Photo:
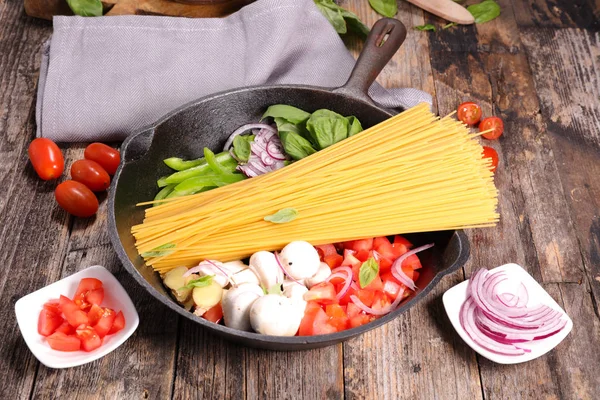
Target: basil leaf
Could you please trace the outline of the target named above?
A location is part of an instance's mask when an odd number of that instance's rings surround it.
[[[314,0],[314,2],[323,15],[329,20],[339,34],[344,34],[350,31],[354,32],[364,39],[369,34],[369,28],[359,19],[357,15],[339,6],[332,0]],[[342,20],[338,19],[341,14]]]
[[[83,16],[103,16],[103,6],[100,0],[67,0],[67,3],[71,9],[76,15]]]
[[[467,9],[473,16],[475,20],[475,23],[484,23],[492,20],[496,18],[500,15],[501,11],[500,6],[493,0],[485,0],[480,3],[468,6]]]
[[[165,256],[170,254],[174,252],[167,249],[171,249],[176,247],[177,246],[173,243],[168,243],[157,247],[150,251],[142,253],[141,255],[143,258],[158,257]]]
[[[434,31],[435,33],[436,29],[435,26],[431,24],[428,24],[424,25],[416,26],[414,27],[416,30],[423,31]]]
[[[310,134],[311,140],[316,143],[319,150],[321,150],[334,144],[348,137],[349,127],[349,121],[345,117],[330,110],[324,109],[320,109],[313,113],[306,123],[306,127]]]
[[[442,29],[444,30],[457,25],[458,24],[454,22],[450,22],[452,23],[449,23],[443,26]]]
[[[348,137],[352,136],[362,131],[363,131],[362,125],[361,124],[359,120],[354,116],[350,116],[346,118],[348,121],[350,126],[349,128]]]
[[[213,281],[214,275],[205,275],[207,276],[203,276],[198,279],[192,280],[186,285],[177,290],[192,289],[196,287],[205,287],[211,285]]]
[[[374,280],[377,275],[379,271],[379,265],[375,259],[371,257],[361,265],[359,272],[359,283],[361,288],[364,288],[370,284]]]
[[[237,159],[242,162],[248,162],[250,156],[251,150],[251,144],[254,139],[255,135],[239,135],[234,138],[233,143],[233,151]]]
[[[281,224],[279,223],[285,223],[293,221],[298,215],[298,211],[293,208],[284,208],[275,213],[275,214],[264,217],[264,221],[275,223]]]
[[[262,120],[268,117],[277,118],[281,118],[295,125],[305,122],[310,116],[310,114],[298,108],[292,106],[281,104],[276,104],[269,107],[263,115],[261,119]]]
[[[316,6],[321,12],[329,21],[338,34],[343,34],[347,33],[347,28],[346,23],[339,9],[333,9],[315,1]]]
[[[304,158],[312,154],[316,153],[316,151],[312,146],[309,141],[296,132],[288,131],[280,131],[279,134],[282,144],[286,153],[295,160],[299,160]]]
[[[341,12],[343,17],[346,22],[347,30],[354,32],[364,40],[367,36],[370,31],[370,29],[359,19],[357,15],[345,9],[341,8]]]
[[[369,0],[369,3],[374,10],[380,14],[387,17],[391,18],[396,15],[398,11],[397,0]]]

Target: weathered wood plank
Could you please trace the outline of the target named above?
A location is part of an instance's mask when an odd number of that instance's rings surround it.
[[[511,0],[515,10],[515,18],[520,26],[558,28],[568,28],[577,27],[596,31],[600,30],[600,1],[596,0]]]
[[[454,330],[444,310],[441,297],[444,291],[463,280],[463,271],[459,271],[444,278],[426,298],[407,312],[388,324],[365,334],[344,344],[344,362],[346,382],[345,397],[349,399],[392,399],[405,398],[428,399],[472,399],[481,398],[481,389],[475,356]]]

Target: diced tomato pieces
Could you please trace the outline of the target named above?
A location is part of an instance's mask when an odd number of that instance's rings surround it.
[[[59,299],[52,299],[45,303],[43,307],[46,310],[52,313],[59,315],[61,315],[62,312],[59,305]]]
[[[304,301],[315,301],[323,305],[335,303],[337,302],[336,295],[337,293],[334,286],[331,282],[322,282],[312,287],[309,291],[304,294]]]
[[[421,262],[416,254],[409,255],[402,263],[403,270],[406,268],[413,270],[419,269],[422,268]]]
[[[64,321],[56,330],[56,332],[61,332],[65,334],[70,335],[75,333],[75,328],[70,325],[67,321]]]
[[[324,257],[337,254],[337,250],[333,244],[325,244],[323,245],[319,245],[315,246],[315,247],[319,253],[322,253],[323,257]]]
[[[91,307],[87,314],[88,316],[88,323],[90,326],[94,326],[100,319],[103,315],[104,313],[104,309],[96,304],[95,304],[91,306]]]
[[[354,317],[350,318],[349,321],[350,328],[354,328],[367,324],[372,321],[376,319],[376,317],[370,315],[364,314],[359,314]]]
[[[368,239],[353,240],[355,241],[348,242],[346,242],[350,244],[349,248],[357,252],[365,251],[368,252],[372,250],[373,248],[373,238],[366,238]]]
[[[43,336],[48,336],[55,332],[58,327],[62,324],[64,320],[60,315],[50,311],[46,309],[42,309],[39,315],[38,320],[38,333]]]
[[[81,280],[73,299],[74,303],[79,306],[82,310],[86,310],[90,308],[92,304],[100,305],[104,297],[104,290],[102,286],[102,282],[95,278],[84,278]]]
[[[218,304],[209,309],[204,313],[202,317],[214,323],[218,323],[222,318],[223,316],[223,312],[222,308],[221,303],[218,303]]]
[[[371,307],[372,303],[373,303],[374,297],[375,292],[370,290],[365,289],[361,289],[357,291],[356,291],[355,295],[357,296],[362,303],[369,307]]]
[[[76,292],[74,297],[79,297],[80,294],[86,293],[92,290],[98,289],[103,287],[102,281],[98,279],[94,278],[82,278],[79,284]]]
[[[329,255],[325,255],[323,258],[323,262],[327,263],[330,268],[332,269],[341,266],[344,259],[344,257],[336,253]]]
[[[392,265],[393,265],[393,261],[392,260],[385,257],[380,257],[379,261],[378,259],[380,273],[384,272],[389,271]]]
[[[101,338],[105,337],[111,329],[113,325],[116,315],[115,311],[109,308],[104,308],[102,316],[99,320],[93,327],[99,336]]]
[[[339,293],[339,291],[337,287],[338,285],[342,285],[343,287],[343,283],[347,280],[345,279],[346,273],[344,272],[342,272],[340,273],[344,275],[344,278],[340,277],[334,277],[328,280],[328,282],[332,283],[336,288],[336,293]]]
[[[378,311],[383,309],[391,304],[391,302],[387,295],[382,291],[376,291],[374,295],[373,304],[372,302],[371,308],[374,310]]]
[[[336,331],[342,331],[348,328],[349,319],[344,308],[337,304],[331,304],[326,306],[325,312],[329,318],[328,323],[329,324],[336,328]]]
[[[87,325],[89,321],[87,314],[76,305],[73,301],[66,297],[61,295],[60,298],[60,307],[66,319],[73,327],[77,327],[83,324]]]
[[[71,335],[68,335],[62,332],[58,331],[47,337],[48,344],[52,349],[62,351],[76,351],[80,350],[81,342],[79,338]]]
[[[362,289],[373,291],[381,291],[383,288],[383,283],[379,275],[376,275],[374,279],[364,288]]]
[[[83,350],[88,352],[96,349],[100,347],[102,343],[102,339],[93,327],[83,324],[78,326],[76,330],[76,336],[81,342],[81,347]]]
[[[383,287],[383,291],[392,301],[396,299],[399,293],[403,293],[406,289],[404,285],[397,281],[394,277],[391,272],[382,275]]]
[[[350,300],[350,295],[355,294],[354,288],[350,287],[344,296],[339,299],[338,303],[341,305],[345,305],[349,304]],[[340,283],[336,285],[336,293],[340,293],[343,288],[344,284]]]
[[[396,244],[401,244],[405,245],[408,249],[411,249],[413,246],[413,244],[401,235],[395,235],[393,243]]]
[[[125,319],[123,314],[122,311],[119,311],[116,316],[115,318],[112,326],[108,333],[109,335],[112,334],[116,333],[123,329],[125,326]]]
[[[337,329],[328,323],[328,316],[318,303],[312,301],[308,301],[305,313],[300,325],[298,333],[299,336],[308,336],[321,334],[334,333]]]
[[[386,237],[378,237],[374,239],[373,247],[375,251],[376,251],[383,257],[391,260],[395,259],[394,250],[392,245]]]
[[[362,251],[357,251],[354,255],[360,262],[364,262],[369,259],[372,255],[372,251],[370,250],[360,250]]]
[[[360,267],[361,263],[362,264],[360,260],[356,258],[353,254],[349,252],[345,253],[345,257],[342,263],[342,265],[347,266],[349,266],[353,268],[358,265]]]
[[[352,318],[360,314],[362,311],[360,308],[353,303],[351,302],[350,304],[349,302],[346,308],[347,316],[350,318]]]

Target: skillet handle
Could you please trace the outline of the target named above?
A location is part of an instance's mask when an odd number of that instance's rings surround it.
[[[368,90],[384,67],[388,63],[404,41],[406,37],[407,32],[403,23],[398,20],[390,18],[382,18],[374,24],[364,44],[363,49],[347,82],[341,87],[333,90],[333,92],[345,94],[361,99],[373,104],[372,100],[368,95]]]

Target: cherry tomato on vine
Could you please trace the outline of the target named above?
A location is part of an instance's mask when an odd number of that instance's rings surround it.
[[[29,157],[34,169],[40,178],[44,180],[50,180],[60,177],[64,169],[64,158],[62,152],[54,142],[46,138],[35,138],[30,144],[28,150]]]
[[[102,143],[92,143],[85,148],[84,155],[85,159],[94,161],[101,165],[110,175],[114,175],[119,165],[120,161],[120,155],[119,151],[109,146]]]
[[[492,148],[487,146],[483,146],[483,158],[491,158],[492,162],[491,171],[495,172],[498,165],[499,159],[498,155],[495,149]]]
[[[71,167],[71,175],[72,179],[85,185],[91,190],[97,192],[106,190],[110,184],[110,178],[108,174],[101,165],[94,161],[87,159],[75,161]]]
[[[464,123],[468,125],[475,125],[480,119],[482,115],[482,111],[479,105],[473,102],[464,102],[458,106],[457,113],[458,119]]]
[[[64,210],[73,215],[79,217],[89,217],[93,215],[97,212],[99,204],[97,199],[93,192],[88,187],[81,183],[73,180],[68,180],[58,185],[55,191],[55,196],[58,203]]]
[[[483,119],[479,125],[479,131],[485,131],[490,129],[494,129],[490,132],[481,135],[485,138],[489,140],[493,140],[498,138],[502,135],[504,128],[503,122],[500,118],[496,117],[489,117],[484,119]]]

